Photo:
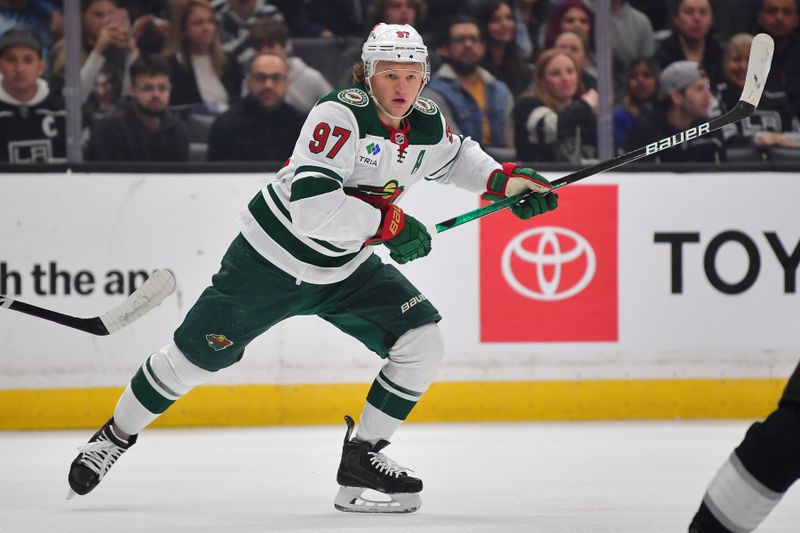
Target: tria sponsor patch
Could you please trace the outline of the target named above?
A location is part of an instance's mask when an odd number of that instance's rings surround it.
[[[216,351],[220,351],[233,345],[233,341],[227,339],[225,335],[215,334],[207,334],[205,337],[210,347]]]

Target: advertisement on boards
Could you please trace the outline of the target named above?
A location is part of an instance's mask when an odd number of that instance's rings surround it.
[[[566,188],[560,191],[560,208],[540,219],[520,220],[508,212],[482,218],[480,230],[480,342],[570,342],[574,341],[613,342],[618,341],[618,271],[617,267],[618,233],[617,185],[595,185]]]

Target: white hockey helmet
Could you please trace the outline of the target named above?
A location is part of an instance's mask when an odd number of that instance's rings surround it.
[[[430,79],[430,65],[428,59],[428,51],[421,36],[411,25],[406,25],[378,23],[372,30],[363,45],[361,58],[365,67],[365,77],[370,79],[375,73],[375,67],[378,61],[384,61],[422,63],[425,69],[424,84],[427,84]]]

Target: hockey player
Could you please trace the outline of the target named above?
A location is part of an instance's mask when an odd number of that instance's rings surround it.
[[[42,76],[46,67],[39,38],[29,30],[16,28],[10,30],[0,38],[0,163],[54,163],[65,162],[65,142],[66,136],[64,103],[62,99],[52,91]]]
[[[116,460],[137,440],[137,434],[184,394],[242,358],[245,345],[280,321],[294,315],[317,315],[352,336],[386,361],[369,390],[356,434],[354,420],[346,416],[347,428],[337,480],[341,487],[334,503],[338,510],[360,512],[413,512],[421,505],[422,481],[383,454],[383,449],[431,383],[444,351],[437,309],[394,267],[383,263],[370,245],[386,245],[393,260],[401,264],[427,256],[432,240],[424,225],[395,204],[408,187],[421,180],[455,184],[493,201],[530,189],[538,194],[510,209],[523,220],[557,207],[557,199],[548,181],[531,169],[492,160],[473,139],[453,135],[433,102],[419,96],[430,75],[427,48],[412,26],[378,24],[371,32],[362,49],[363,65],[354,69],[354,86],[330,93],[310,111],[290,160],[239,216],[240,231],[223,258],[221,268],[177,329],[172,342],[149,357],[123,392],[112,418],[91,438],[71,465],[68,480],[73,492],[83,495],[93,490]],[[377,490],[392,499],[388,502],[369,501],[363,493],[367,489]]]
[[[777,407],[763,422],[755,422],[748,430],[744,439],[721,467],[707,489],[700,506],[689,527],[689,533],[743,533],[755,530],[779,502],[788,489],[800,476],[800,364],[790,378]]]

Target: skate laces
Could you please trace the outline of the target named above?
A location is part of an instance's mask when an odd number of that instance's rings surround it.
[[[414,471],[413,470],[403,467],[391,459],[379,452],[367,452],[370,457],[370,462],[380,473],[397,478],[399,478],[401,474],[407,474]]]
[[[126,450],[112,442],[103,432],[98,437],[98,441],[90,442],[77,449],[82,455],[79,461],[98,475],[98,481],[102,480],[104,476],[116,461]]]

